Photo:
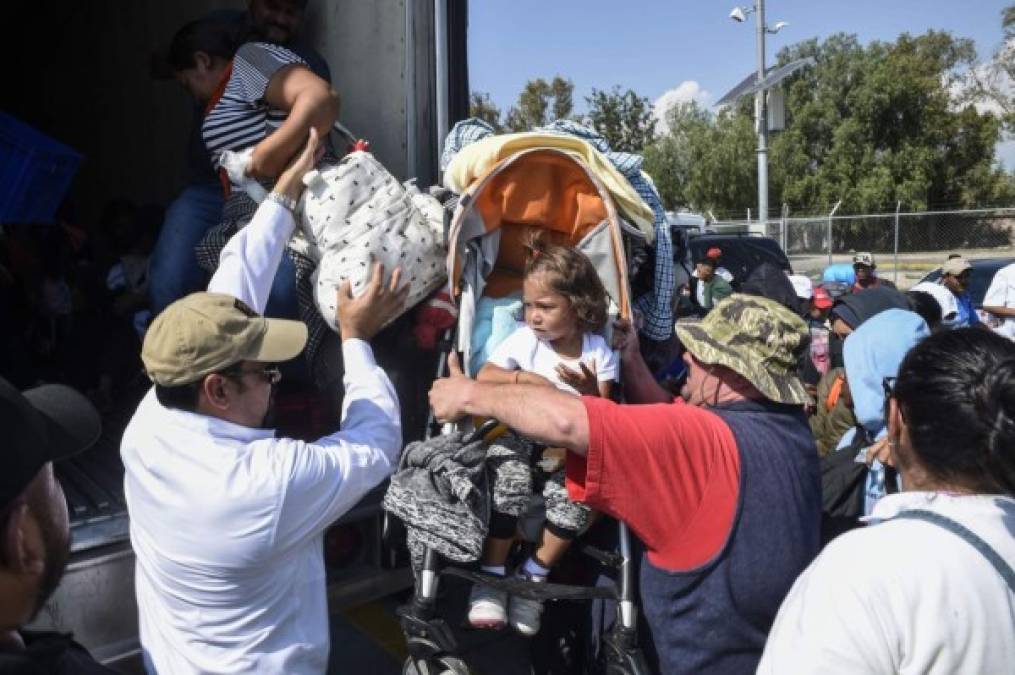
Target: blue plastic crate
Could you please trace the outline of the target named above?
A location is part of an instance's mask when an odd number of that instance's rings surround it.
[[[0,112],[0,224],[13,223],[51,223],[79,167],[82,156],[72,149],[50,138],[6,113]]]

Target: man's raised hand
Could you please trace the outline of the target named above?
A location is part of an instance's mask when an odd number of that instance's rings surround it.
[[[311,127],[306,145],[293,157],[288,165],[278,178],[274,188],[275,192],[282,194],[295,200],[299,198],[303,190],[303,176],[313,169],[324,153],[324,147],[320,144],[317,130]]]
[[[640,358],[640,348],[636,329],[630,319],[621,318],[616,320],[613,327],[613,348],[619,351],[621,360],[626,363],[635,358]]]
[[[409,292],[409,284],[401,285],[402,273],[401,268],[395,268],[388,283],[384,284],[384,266],[379,263],[374,263],[371,279],[363,293],[359,297],[353,298],[351,284],[348,280],[343,282],[337,291],[338,299],[336,312],[339,331],[343,339],[357,339],[370,340],[386,324],[402,311]]]

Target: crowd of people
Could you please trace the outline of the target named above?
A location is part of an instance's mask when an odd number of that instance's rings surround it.
[[[880,277],[872,253],[855,254],[849,280],[821,283],[762,264],[745,279],[733,279],[715,247],[701,255],[684,296],[699,316],[677,322],[665,382],[645,362],[634,316],[609,320],[606,292],[591,261],[580,251],[534,238],[527,242],[519,323],[471,379],[449,355],[449,376],[434,381],[428,401],[440,422],[493,417],[524,440],[509,458],[489,459],[495,477],[489,530],[479,565],[488,574],[546,583],[577,537],[601,517],[626,522],[645,550],[638,564],[643,646],[652,668],[659,673],[1010,673],[1015,654],[1015,264],[999,270],[985,296],[981,320],[968,291],[972,264],[958,255],[943,261],[941,281],[902,292]],[[375,268],[365,291],[354,296],[348,280],[334,290],[344,378],[321,396],[342,400],[340,430],[306,442],[276,434],[274,414],[281,364],[315,348],[321,316],[298,290],[313,269],[286,245],[294,231],[304,175],[323,158],[335,158],[327,137],[340,109],[325,61],[298,40],[305,0],[251,0],[248,12],[219,12],[180,28],[152,71],[177,80],[195,99],[190,183],[164,213],[122,202],[110,204],[99,228],[84,232],[69,214],[42,239],[26,230],[10,235],[0,285],[31,277],[39,302],[5,289],[3,314],[25,320],[5,337],[0,413],[11,434],[0,493],[0,672],[108,672],[69,636],[23,629],[57,587],[69,554],[69,516],[52,463],[87,449],[98,438],[102,403],[142,368],[149,382],[121,441],[144,668],[150,673],[325,673],[331,651],[322,542],[326,528],[395,471],[403,444],[399,398],[369,343],[405,307],[407,270]],[[532,637],[543,628],[541,603],[476,583],[465,620],[476,628],[504,628]],[[508,482],[516,495],[543,493],[547,517],[534,545],[511,569],[520,511],[498,500]],[[268,195],[258,203],[247,189],[253,182]],[[49,369],[19,374],[29,362]],[[71,383],[34,387],[37,379]]]
[[[647,622],[647,651],[657,672],[890,673],[1006,672],[1015,658],[1015,500],[1011,482],[1015,468],[1015,343],[983,326],[945,323],[935,296],[918,291],[907,296],[876,276],[871,254],[856,255],[856,281],[837,297],[776,270],[761,270],[697,321],[677,323],[676,332],[687,374],[678,396],[660,385],[641,357],[636,332],[623,320],[615,328],[625,403],[589,394],[579,399],[556,388],[505,377],[495,382],[469,379],[452,363],[452,376],[435,382],[429,398],[439,418],[492,417],[539,443],[567,448],[566,484],[570,498],[627,523],[646,548],[640,574],[640,598]],[[959,278],[968,264],[955,257],[946,264],[946,274]],[[698,278],[708,284],[717,261],[711,256]],[[824,370],[816,387],[805,386],[807,371]],[[963,294],[964,283],[945,280],[948,293]]]

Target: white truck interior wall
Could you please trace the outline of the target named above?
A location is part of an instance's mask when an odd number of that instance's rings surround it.
[[[342,100],[340,121],[355,134],[370,141],[372,153],[394,174],[402,179],[407,178],[405,76],[406,72],[405,45],[405,11],[403,0],[310,0],[305,35],[314,47],[328,62],[332,73],[333,86]]]
[[[40,10],[17,27],[25,33],[21,49],[40,44],[52,45],[52,52],[19,53],[24,83],[19,97],[5,96],[3,108],[86,155],[71,193],[80,219],[94,222],[107,199],[124,195],[138,203],[168,204],[183,186],[186,143],[192,118],[190,97],[173,81],[153,81],[148,73],[151,50],[167,44],[178,27],[216,8],[246,8],[246,0],[90,0],[86,2],[57,2],[46,13]],[[330,63],[334,86],[342,98],[341,120],[356,134],[371,141],[375,155],[400,178],[419,174],[406,166],[405,7],[402,0],[310,0],[304,35]],[[432,2],[417,0],[421,9],[432,14]]]

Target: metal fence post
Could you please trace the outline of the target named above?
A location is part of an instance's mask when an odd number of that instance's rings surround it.
[[[899,215],[901,207],[901,201],[897,201],[897,207],[895,211],[894,222],[894,269],[893,282],[897,284],[899,272],[899,262],[898,258],[899,252],[899,231],[900,219]]]
[[[832,226],[832,219],[841,204],[841,200],[836,202],[828,216],[827,223],[828,251],[828,264],[830,267],[833,263],[833,246],[832,237],[833,233]]]
[[[788,214],[789,210],[788,205],[784,202],[782,206],[781,229],[781,247],[785,253],[788,248]]]

